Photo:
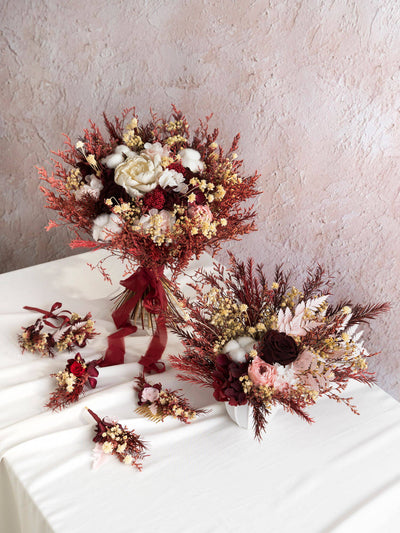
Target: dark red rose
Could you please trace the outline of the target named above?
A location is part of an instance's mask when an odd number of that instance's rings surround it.
[[[73,361],[70,366],[69,369],[70,372],[74,375],[78,377],[79,377],[85,374],[86,370],[79,362],[75,361]]]
[[[261,342],[260,349],[260,357],[266,362],[270,364],[278,363],[284,366],[288,365],[294,361],[295,361],[298,355],[298,348],[294,339],[290,336],[283,332],[280,332],[276,330],[269,330]]]
[[[213,376],[214,398],[219,401],[228,401],[231,406],[243,405],[248,401],[244,392],[239,378],[247,373],[248,363],[236,363],[224,354],[218,354],[216,361],[216,367]]]

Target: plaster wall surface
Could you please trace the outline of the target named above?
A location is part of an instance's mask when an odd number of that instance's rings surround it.
[[[151,107],[160,114],[167,113],[172,102],[184,111],[191,124],[213,112],[212,125],[219,128],[221,144],[228,144],[239,130],[242,136],[239,154],[249,174],[257,168],[262,175],[260,186],[263,192],[256,201],[259,231],[225,247],[243,259],[251,255],[268,269],[283,261],[293,268],[295,282],[307,267],[319,261],[336,276],[336,300],[346,297],[362,302],[392,301],[392,311],[366,328],[366,343],[371,352],[383,351],[373,364],[380,386],[400,400],[399,303],[400,254],[399,237],[400,187],[399,182],[400,144],[400,3],[396,0],[256,0],[252,1],[148,0],[68,0],[3,0],[0,7],[1,85],[0,148],[1,157],[0,220],[0,270],[7,271],[69,255],[69,232],[63,229],[43,231],[49,216],[39,191],[35,165],[50,166],[51,151],[62,147],[62,131],[76,139],[90,119],[100,122],[103,109],[110,115],[119,114],[122,108],[135,105],[144,121]],[[219,256],[224,263],[227,259],[226,252]]]

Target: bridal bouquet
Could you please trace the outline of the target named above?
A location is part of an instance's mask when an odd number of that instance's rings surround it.
[[[59,213],[59,221],[50,220],[47,230],[65,223],[76,232],[70,247],[102,248],[128,262],[132,275],[120,283],[125,287],[113,316],[116,326],[121,329],[116,336],[109,338],[109,347],[102,365],[123,363],[124,353],[122,338],[135,330],[137,321],[152,327],[154,334],[146,354],[141,360],[145,371],[163,371],[163,365],[158,362],[166,345],[165,311],[175,303],[173,279],[185,269],[191,258],[199,256],[205,249],[216,252],[225,240],[235,239],[255,229],[253,207],[242,207],[242,203],[258,194],[255,189],[258,173],[246,178],[240,174],[242,163],[237,157],[238,134],[226,153],[217,143],[218,130],[209,131],[209,116],[190,136],[189,125],[183,114],[173,106],[170,119],[161,119],[152,113],[150,123],[141,124],[134,109],[125,109],[121,117],[110,120],[104,115],[108,138],[104,137],[99,128],[92,122],[78,142],[74,143],[66,136],[66,150],[55,153],[59,160],[54,161],[54,172],[50,174],[43,168],[39,169],[40,178],[48,185],[41,188],[47,199],[47,207]],[[108,275],[101,260],[97,266],[108,281]],[[164,270],[168,266],[172,272],[172,280],[166,278]]]
[[[374,375],[368,371],[368,358],[372,356],[364,348],[359,324],[368,321],[389,308],[388,304],[362,305],[344,302],[334,307],[328,303],[331,281],[320,266],[309,272],[301,290],[289,286],[289,276],[280,267],[276,268],[273,282],[269,285],[260,265],[255,268],[251,259],[246,263],[238,262],[231,257],[231,266],[229,270],[216,266],[213,273],[199,272],[197,281],[194,285],[198,299],[186,304],[190,319],[185,324],[176,314],[170,321],[170,326],[181,338],[185,347],[184,354],[170,356],[171,363],[180,373],[178,378],[212,388],[215,399],[233,406],[248,405],[252,408],[255,436],[260,440],[272,407],[281,404],[286,411],[298,414],[306,420],[312,422],[305,409],[316,402],[323,395],[349,406],[353,413],[357,411],[351,400],[341,395],[351,379],[370,384]]]

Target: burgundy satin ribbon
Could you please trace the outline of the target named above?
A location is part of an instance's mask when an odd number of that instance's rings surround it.
[[[43,321],[46,325],[55,329],[59,329],[60,328],[70,321],[70,317],[65,314],[55,314],[55,312],[62,307],[62,302],[55,302],[49,311],[39,308],[27,306],[24,306],[23,309],[43,314]],[[55,325],[48,320],[47,319],[63,320],[61,326]],[[71,312],[67,310],[64,310],[63,313],[67,313],[71,314]]]
[[[165,323],[165,312],[167,308],[167,299],[161,280],[163,273],[163,267],[155,270],[140,267],[135,273],[119,283],[132,292],[132,296],[112,313],[113,320],[118,330],[108,337],[108,348],[100,367],[122,364],[124,360],[125,348],[124,337],[137,331],[137,327],[130,323],[130,317],[131,313],[140,300],[143,299],[143,305],[149,313],[157,315],[156,328],[146,353],[138,362],[143,365],[145,373],[155,372],[159,373],[165,371],[165,365],[160,360],[167,342],[167,329]],[[143,296],[147,290],[147,294]]]

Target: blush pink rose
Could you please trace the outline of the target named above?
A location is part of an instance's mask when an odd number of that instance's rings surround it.
[[[141,401],[144,402],[148,401],[152,403],[159,399],[159,390],[153,387],[145,387],[142,392],[141,395]]]
[[[188,214],[190,218],[196,218],[200,220],[200,221],[209,222],[209,223],[212,221],[213,217],[212,213],[208,205],[192,205],[188,210]]]
[[[248,368],[248,373],[249,377],[254,385],[259,386],[266,385],[273,386],[275,382],[277,375],[277,371],[275,367],[263,361],[260,357],[256,356],[251,363]]]

